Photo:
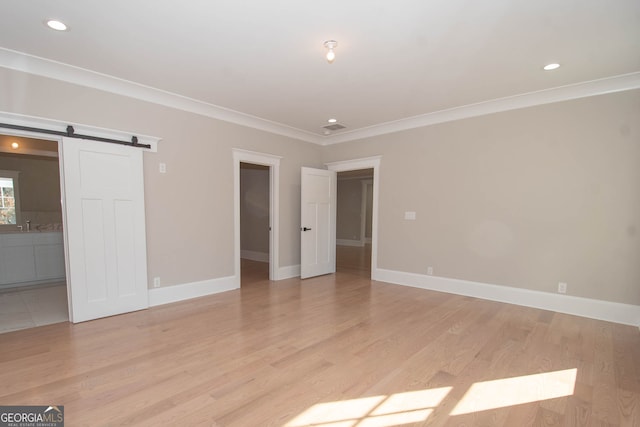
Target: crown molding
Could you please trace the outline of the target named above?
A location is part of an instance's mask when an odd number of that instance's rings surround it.
[[[516,95],[462,106],[375,125],[341,133],[328,138],[323,145],[329,145],[361,139],[453,121],[501,112],[599,95],[636,89],[640,89],[640,72],[639,72],[584,82]]]
[[[11,69],[63,81],[157,104],[260,130],[288,137],[318,144],[322,144],[322,137],[309,132],[205,102],[141,84],[78,67],[52,60],[0,47],[0,67]]]
[[[181,95],[52,60],[0,47],[0,67],[11,69],[67,82],[153,103],[244,126],[324,146],[377,136],[452,121],[540,105],[636,89],[640,89],[640,72],[633,73],[573,84],[476,103],[383,123],[326,136],[320,135]]]

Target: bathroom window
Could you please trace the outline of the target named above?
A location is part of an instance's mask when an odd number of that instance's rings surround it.
[[[0,226],[5,225],[16,225],[20,223],[20,214],[18,192],[18,179],[19,173],[15,171],[4,171],[0,170]]]

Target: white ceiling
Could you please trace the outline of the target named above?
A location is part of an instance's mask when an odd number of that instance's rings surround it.
[[[24,53],[114,77],[153,88],[182,96],[214,109],[231,121],[263,124],[254,126],[320,143],[340,140],[342,134],[362,135],[363,129],[377,129],[380,134],[391,123],[458,107],[640,71],[640,0],[397,0],[323,1],[281,0],[175,1],[163,0],[32,0],[0,2],[0,46],[5,56],[0,65],[38,73],[35,66],[16,60],[16,54]],[[336,61],[329,65],[324,58],[323,40],[337,39]],[[49,17],[63,20],[72,30],[60,33],[50,30],[42,23]],[[322,128],[332,116],[348,128],[325,137]],[[558,61],[563,67],[550,73],[542,71],[542,65]],[[70,75],[79,71],[69,68]]]

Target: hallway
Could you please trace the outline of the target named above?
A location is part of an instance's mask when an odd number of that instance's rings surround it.
[[[347,246],[336,246],[336,268],[337,272],[342,272],[354,274],[367,278],[371,278],[371,244],[367,244],[363,247]]]

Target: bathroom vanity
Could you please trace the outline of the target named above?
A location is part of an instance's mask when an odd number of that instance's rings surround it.
[[[33,285],[43,283],[59,282],[65,280],[64,248],[62,231],[34,231],[30,232],[20,232],[0,233],[0,288],[5,288],[24,285]]]

